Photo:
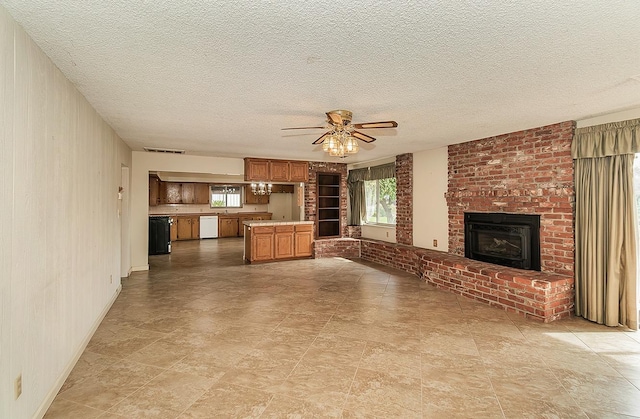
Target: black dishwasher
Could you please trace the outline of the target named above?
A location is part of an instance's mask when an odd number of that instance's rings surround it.
[[[148,255],[167,254],[171,252],[170,229],[170,217],[166,216],[151,216],[149,219],[149,240]]]

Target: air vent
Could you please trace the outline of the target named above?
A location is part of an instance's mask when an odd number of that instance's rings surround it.
[[[148,152],[164,153],[175,154],[185,154],[185,150],[173,149],[162,148],[144,147],[144,150]]]

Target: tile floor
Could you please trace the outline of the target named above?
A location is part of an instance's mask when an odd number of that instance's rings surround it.
[[[47,413],[46,418],[229,418],[241,417],[446,418],[617,418],[640,417],[640,334],[596,325],[578,318],[544,325],[434,288],[409,275],[369,263],[339,259],[305,260],[246,266],[241,261],[242,239],[226,239],[175,243],[172,255],[150,256],[151,271],[135,273],[122,284],[124,288]]]

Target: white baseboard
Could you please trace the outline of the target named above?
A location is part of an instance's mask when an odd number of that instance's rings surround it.
[[[110,302],[108,303],[94,323],[91,329],[68,364],[63,372],[47,395],[34,415],[33,418],[43,418],[64,383],[73,369],[80,357],[83,353],[92,337],[117,298],[122,289],[122,285],[119,285]]]
[[[148,265],[135,266],[131,267],[131,270],[132,272],[137,271],[145,271],[149,270],[149,265],[147,264]]]

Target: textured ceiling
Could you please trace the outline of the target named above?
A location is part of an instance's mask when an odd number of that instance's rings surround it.
[[[169,0],[120,0],[79,2],[75,0],[0,0],[12,15],[134,151],[146,146],[186,149],[189,154],[241,157],[250,156],[334,161],[311,144],[323,131],[280,131],[282,127],[322,125],[326,110],[348,109],[354,112],[354,123],[395,119],[400,126],[396,129],[365,131],[379,139],[345,162],[366,161],[553,123],[640,106],[640,1],[415,1],[411,2],[322,0],[310,2],[281,2]]]

